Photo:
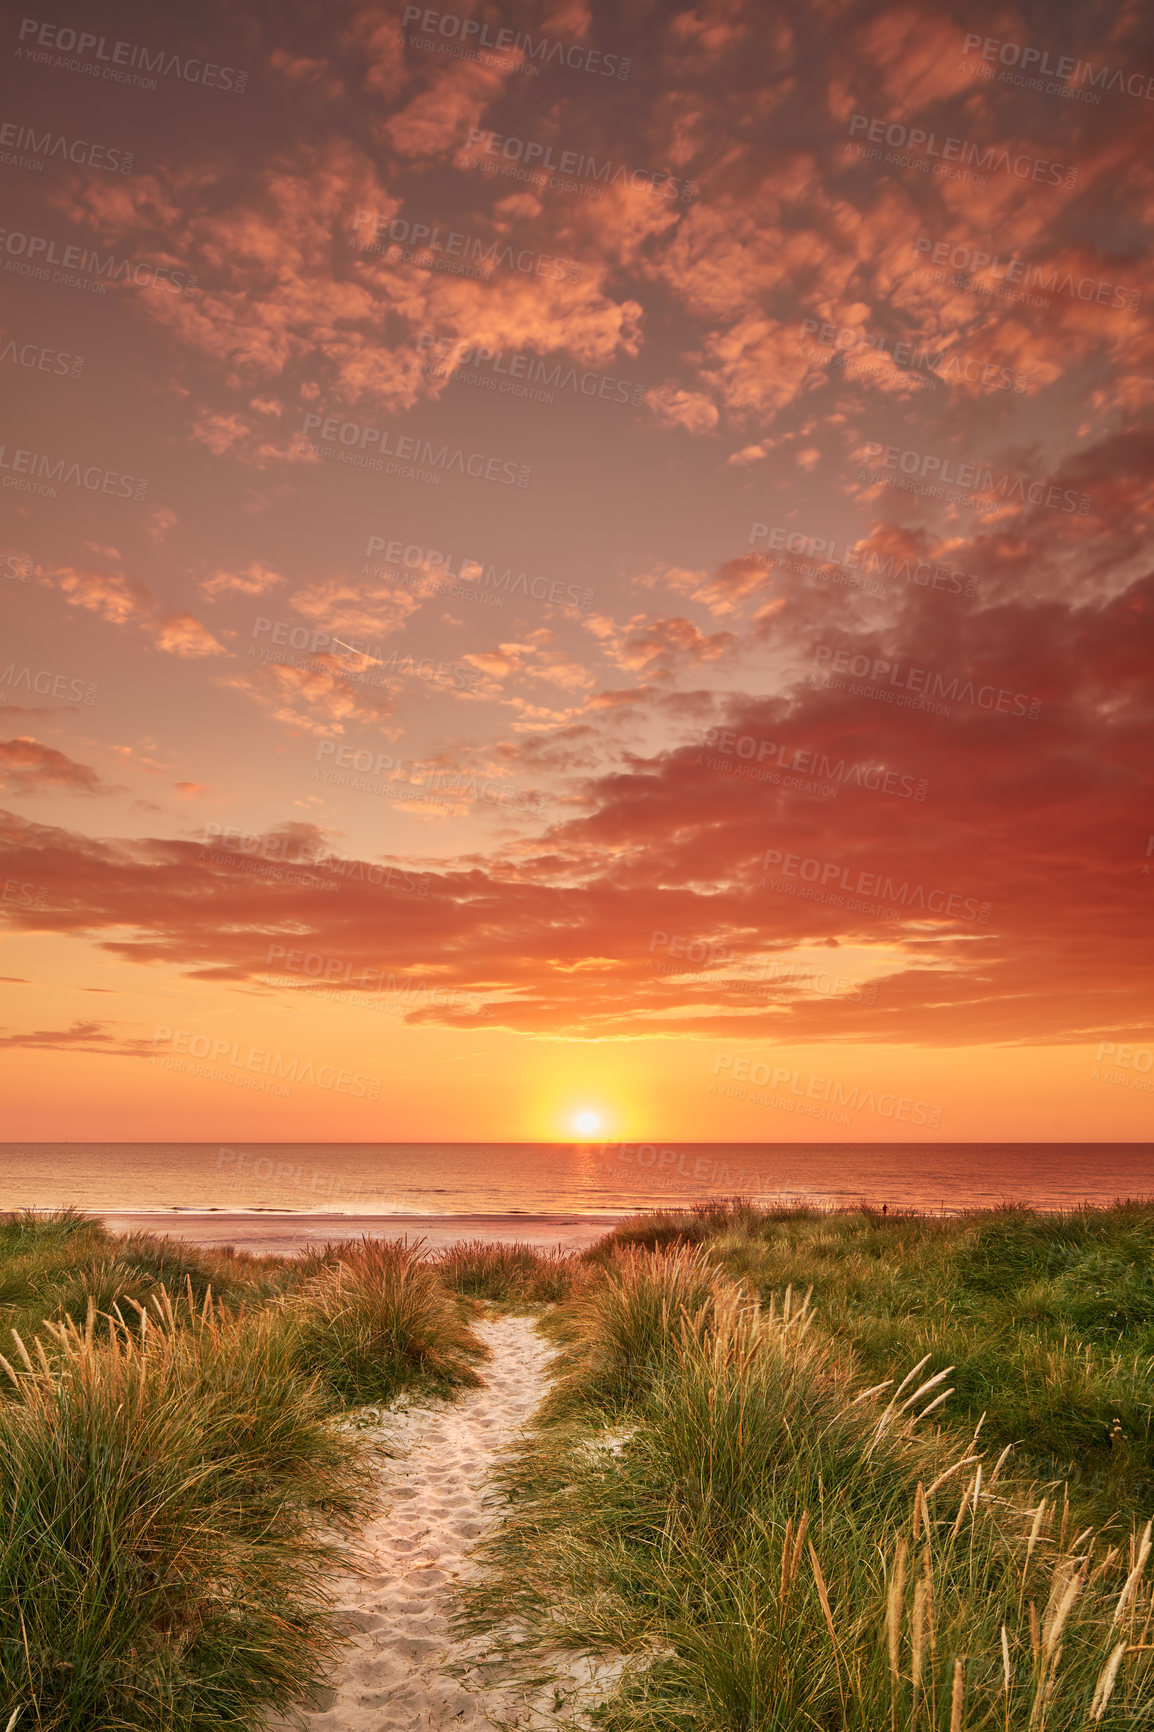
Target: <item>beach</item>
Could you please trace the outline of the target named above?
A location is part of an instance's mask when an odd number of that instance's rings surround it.
[[[429,1250],[438,1250],[460,1242],[523,1243],[540,1250],[560,1249],[570,1251],[583,1249],[611,1229],[620,1216],[540,1215],[408,1215],[390,1216],[211,1211],[168,1212],[108,1211],[100,1214],[110,1231],[161,1233],[210,1250],[229,1246],[258,1255],[293,1256],[312,1247],[362,1237],[419,1242]]]

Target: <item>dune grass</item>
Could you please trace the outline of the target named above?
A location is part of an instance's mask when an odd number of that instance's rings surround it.
[[[876,1212],[764,1209],[739,1201],[624,1221],[583,1258],[594,1266],[625,1248],[685,1243],[703,1246],[712,1260],[765,1299],[775,1292],[812,1289],[823,1327],[848,1345],[866,1381],[875,1381],[929,1353],[934,1369],[951,1363],[952,1413],[972,1426],[985,1414],[984,1436],[999,1448],[1013,1442],[1020,1469],[1043,1479],[1061,1477],[1100,1521],[1115,1511],[1154,1508],[1154,1205],[1138,1203],[1044,1215],[1011,1207],[948,1219]]]
[[[376,1476],[360,1431],[341,1422],[349,1409],[414,1390],[445,1394],[476,1380],[482,1346],[469,1327],[470,1304],[445,1286],[418,1247],[352,1241],[289,1260],[210,1253],[148,1235],[112,1236],[96,1221],[68,1212],[0,1216],[0,1726],[18,1709],[17,1724],[57,1732],[209,1732],[209,1728],[257,1729],[267,1710],[306,1700],[340,1643],[325,1587],[345,1539],[369,1513]]]
[[[370,1508],[366,1451],[348,1410],[415,1391],[448,1394],[477,1380],[484,1352],[470,1325],[481,1305],[537,1308],[561,1351],[536,1432],[508,1472],[508,1517],[488,1546],[489,1577],[468,1598],[473,1622],[518,1630],[530,1656],[559,1642],[632,1656],[622,1686],[597,1712],[604,1732],[930,1731],[1075,1732],[1154,1726],[1148,1512],[1153,1505],[1154,1206],[1046,1215],[1003,1209],[951,1220],[763,1208],[737,1200],[630,1219],[580,1256],[474,1243],[429,1256],[418,1244],[332,1243],[293,1260],[204,1252],[147,1234],[117,1236],[77,1213],[0,1216],[0,1714],[55,1732],[207,1732],[208,1727],[258,1728],[266,1710],[306,1699],[338,1641],[324,1587],[343,1536]]]
[[[366,1240],[343,1251],[338,1259],[303,1283],[285,1306],[299,1365],[322,1381],[344,1405],[390,1402],[403,1390],[419,1385],[437,1394],[481,1382],[473,1362],[486,1357],[486,1350],[468,1326],[466,1308],[440,1279],[438,1269],[407,1244]]]
[[[570,1288],[575,1259],[564,1252],[543,1253],[524,1243],[489,1243],[476,1240],[456,1244],[439,1253],[435,1261],[438,1276],[446,1286],[456,1293],[501,1305],[535,1304],[556,1302],[566,1297]]]
[[[94,1308],[83,1331],[71,1322],[46,1330],[34,1349],[4,1366],[14,1395],[0,1405],[0,1668],[6,1703],[24,1707],[22,1722],[46,1728],[174,1728],[249,1727],[262,1706],[288,1702],[319,1681],[324,1660],[337,1646],[322,1584],[335,1552],[326,1531],[347,1526],[368,1509],[368,1477],[360,1450],[332,1424],[327,1393],[299,1373],[290,1336],[272,1311],[235,1318],[212,1306],[181,1317],[159,1297],[134,1327],[100,1322]]]
[[[561,1399],[548,1402],[534,1439],[508,1474],[509,1515],[486,1549],[490,1574],[468,1597],[473,1622],[528,1631],[528,1651],[560,1643],[633,1656],[621,1690],[601,1707],[598,1723],[615,1732],[758,1732],[771,1728],[995,1728],[1036,1732],[1154,1725],[1150,1590],[1145,1574],[1150,1535],[1119,1519],[1099,1534],[1059,1487],[1034,1485],[981,1431],[944,1420],[953,1378],[928,1360],[892,1366],[882,1388],[867,1385],[855,1353],[792,1290],[763,1308],[754,1291],[717,1267],[725,1247],[716,1231],[694,1246],[659,1226],[666,1249],[638,1249],[639,1230],[627,1230],[623,1247],[588,1259],[586,1283],[558,1318],[568,1345]]]
[[[119,1297],[145,1303],[162,1289],[182,1297],[190,1287],[198,1304],[209,1292],[231,1309],[269,1298],[299,1278],[293,1263],[286,1259],[257,1257],[233,1250],[207,1251],[175,1240],[140,1232],[124,1235],[110,1233],[100,1221],[70,1208],[53,1212],[21,1211],[0,1215],[0,1329],[15,1327],[24,1335],[34,1335],[44,1321],[66,1315],[83,1324],[90,1296],[101,1311]]]

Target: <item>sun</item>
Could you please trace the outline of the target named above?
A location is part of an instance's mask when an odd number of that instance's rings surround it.
[[[594,1137],[602,1125],[598,1113],[587,1110],[582,1110],[575,1115],[574,1124],[578,1133],[584,1137]]]

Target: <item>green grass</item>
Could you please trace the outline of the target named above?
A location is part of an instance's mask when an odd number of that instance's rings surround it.
[[[1096,1428],[1129,1390],[1128,1422],[1145,1438],[1151,1392],[1137,1263],[1149,1251],[1154,1211],[1135,1206],[1049,1218],[1005,1211],[945,1222],[738,1208],[628,1221],[583,1257],[585,1273],[548,1327],[566,1346],[558,1385],[507,1480],[508,1516],[486,1549],[490,1572],[467,1597],[473,1624],[518,1630],[529,1660],[559,1643],[632,1657],[623,1685],[598,1711],[609,1732],[766,1732],[771,1729],[1003,1728],[1003,1732],[1077,1732],[1154,1725],[1153,1604],[1145,1572],[1146,1458],[1131,1438],[1111,1444]],[[1039,1464],[1078,1460],[1082,1443],[1099,1460],[1070,1487],[1034,1478]],[[958,1379],[950,1360],[981,1364],[981,1377]]]
[[[1010,1208],[944,1219],[859,1211],[761,1210],[742,1204],[624,1222],[585,1258],[595,1261],[659,1233],[661,1243],[700,1243],[720,1265],[765,1298],[789,1285],[802,1292],[811,1287],[823,1327],[851,1347],[864,1379],[875,1381],[930,1354],[934,1369],[953,1365],[951,1413],[973,1425],[985,1414],[984,1436],[999,1448],[1011,1442],[1023,1470],[1044,1479],[1061,1476],[1098,1519],[1154,1507],[1154,1204],[1129,1204],[1048,1215]]]
[[[187,1316],[180,1322],[159,1303],[144,1329],[62,1326],[48,1351],[11,1373],[16,1397],[0,1406],[0,1671],[7,1703],[24,1706],[23,1722],[46,1728],[248,1728],[261,1706],[290,1701],[315,1684],[336,1644],[322,1585],[334,1551],[323,1531],[352,1522],[368,1508],[368,1477],[356,1445],[332,1424],[327,1393],[300,1376],[289,1336],[275,1314]]]
[[[347,1249],[336,1263],[317,1272],[287,1301],[286,1308],[299,1365],[322,1381],[342,1404],[388,1403],[404,1390],[419,1385],[440,1394],[481,1382],[472,1362],[486,1356],[486,1350],[468,1326],[466,1306],[441,1282],[437,1269],[408,1245],[367,1240]]]
[[[478,1380],[484,1350],[470,1326],[481,1306],[537,1307],[561,1354],[535,1433],[507,1473],[508,1517],[486,1547],[490,1570],[468,1597],[473,1622],[517,1630],[538,1665],[557,1642],[630,1656],[630,1670],[597,1715],[604,1732],[965,1732],[1092,1732],[1154,1726],[1154,1618],[1141,1532],[1154,1503],[1154,1205],[1048,1216],[1003,1209],[949,1220],[761,1208],[739,1201],[626,1221],[580,1257],[472,1243],[429,1257],[416,1245],[333,1243],[291,1260],[205,1252],[150,1235],[117,1236],[76,1213],[0,1216],[0,1699],[0,1720],[57,1732],[255,1732],[267,1710],[305,1701],[339,1642],[325,1591],[342,1538],[370,1508],[368,1460],[348,1410],[415,1392],[449,1394]]]
[[[24,1211],[0,1215],[0,1332],[15,1327],[24,1335],[34,1335],[44,1322],[66,1315],[83,1324],[90,1295],[101,1310],[120,1297],[133,1297],[143,1304],[162,1289],[183,1297],[190,1289],[199,1304],[209,1292],[232,1309],[266,1299],[298,1279],[294,1264],[283,1259],[260,1258],[231,1250],[205,1251],[174,1240],[143,1233],[113,1235],[96,1219],[68,1209],[50,1213]]]
[[[259,1728],[267,1710],[306,1701],[340,1644],[326,1589],[345,1534],[358,1528],[371,1509],[372,1464],[358,1429],[341,1423],[347,1409],[415,1390],[445,1394],[479,1379],[474,1364],[484,1351],[468,1325],[473,1306],[447,1288],[416,1247],[352,1242],[288,1260],[201,1251],[150,1235],[114,1236],[98,1222],[67,1212],[0,1216],[0,1725],[18,1708],[17,1725],[55,1732],[187,1732]]]
[[[509,1306],[555,1302],[567,1296],[571,1286],[574,1258],[561,1252],[542,1253],[524,1243],[490,1244],[478,1240],[459,1243],[442,1251],[435,1260],[438,1275],[445,1285],[455,1292],[476,1299]]]

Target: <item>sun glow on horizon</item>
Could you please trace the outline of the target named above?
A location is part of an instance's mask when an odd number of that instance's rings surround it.
[[[589,1138],[596,1136],[601,1127],[601,1119],[597,1113],[589,1110],[581,1110],[574,1116],[574,1124],[577,1131],[582,1137]]]

